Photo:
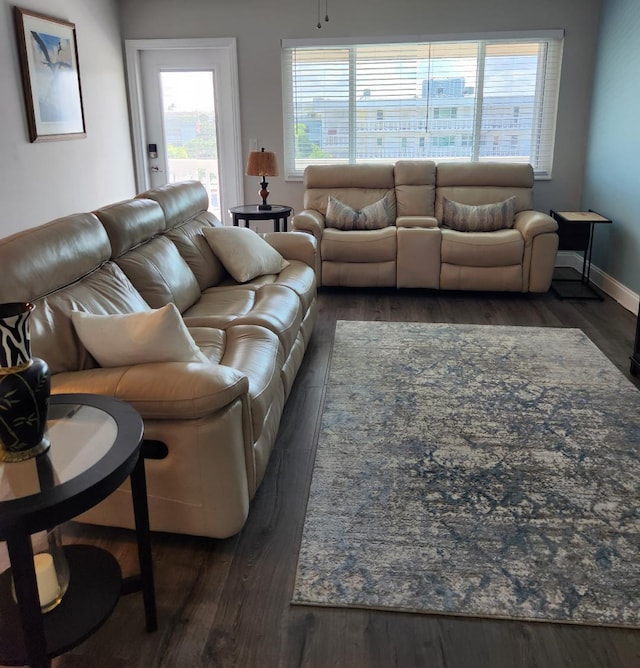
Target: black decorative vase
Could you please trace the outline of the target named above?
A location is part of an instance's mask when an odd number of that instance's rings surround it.
[[[50,391],[50,375],[48,366],[44,360],[31,357],[31,344],[28,323],[28,319],[35,307],[33,303],[0,303],[0,461],[9,462],[21,461],[35,456],[47,450],[50,444],[46,434],[46,430]]]

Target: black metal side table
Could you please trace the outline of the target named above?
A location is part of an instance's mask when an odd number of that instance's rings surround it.
[[[233,226],[239,226],[240,221],[244,221],[246,227],[249,227],[249,222],[257,220],[272,220],[274,225],[274,232],[287,231],[287,221],[292,211],[292,207],[280,205],[271,205],[270,210],[259,209],[259,205],[245,205],[230,208],[229,211],[232,217]],[[282,222],[282,230],[279,228]]]
[[[590,282],[591,260],[593,244],[594,225],[599,224],[611,224],[612,221],[593,211],[569,211],[557,212],[551,209],[550,214],[558,223],[559,250],[574,250],[583,252],[583,262],[582,271],[578,278],[565,278],[555,275],[551,286],[555,294],[562,299],[602,299],[601,295],[593,288]],[[575,274],[575,270],[571,270]]]
[[[0,663],[10,665],[29,665],[37,668],[50,666],[50,659],[78,645],[102,625],[112,612],[121,594],[142,590],[147,630],[152,632],[157,626],[144,462],[140,454],[144,425],[138,413],[127,404],[108,397],[83,394],[52,395],[47,430],[52,444],[48,452],[23,462],[0,464],[0,540],[6,540],[12,568],[0,574]],[[131,480],[140,574],[123,579],[117,559],[104,549],[89,545],[71,545],[63,547],[70,571],[69,587],[56,608],[46,613],[41,613],[30,535],[55,526],[94,506],[114,491],[128,476]],[[15,601],[10,591],[12,577],[15,585]]]

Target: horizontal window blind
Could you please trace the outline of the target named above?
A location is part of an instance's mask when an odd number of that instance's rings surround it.
[[[468,161],[498,161],[531,162],[538,178],[549,178],[551,174],[562,48],[562,33],[555,31],[547,35],[483,39],[458,39],[447,41],[406,41],[394,43],[319,44],[283,43],[282,55],[284,103],[285,169],[288,178],[300,178],[306,165],[369,162],[388,162],[403,158]]]

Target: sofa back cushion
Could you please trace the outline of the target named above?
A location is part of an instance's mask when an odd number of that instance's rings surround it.
[[[212,252],[202,233],[202,228],[221,226],[221,222],[208,210],[209,202],[206,190],[200,182],[192,180],[169,184],[142,193],[136,197],[154,200],[162,208],[165,217],[166,235],[176,246],[180,254],[194,274],[201,291],[216,285],[229,278],[225,268]]]
[[[94,213],[102,223],[108,235],[112,250],[112,259],[116,259],[133,248],[164,231],[166,225],[163,211],[157,202],[147,199],[133,199],[120,202],[98,209]]]
[[[164,236],[158,236],[134,248],[115,260],[151,308],[159,308],[172,301],[182,313],[200,298],[201,291],[195,276],[172,241]]]
[[[215,218],[212,222],[207,216],[199,215],[192,219],[175,226],[166,232],[166,237],[172,241],[195,276],[201,291],[213,286],[217,285],[228,278],[228,274],[223,264],[212,252],[210,247],[204,236],[203,230],[212,227],[219,227],[223,225]]]
[[[2,276],[0,283],[0,302],[31,301],[37,306],[29,320],[32,354],[45,360],[53,374],[93,367],[95,363],[75,334],[69,313],[76,308],[96,313],[126,313],[150,308],[120,269],[109,260],[112,251],[106,231],[94,214],[84,213],[61,218],[0,240],[0,265]]]
[[[359,210],[384,198],[389,192],[393,193],[394,187],[394,169],[392,164],[366,164],[352,165],[318,165],[308,166],[304,173],[304,208],[317,210],[326,216],[329,195],[355,210]]]
[[[0,302],[31,301],[48,294],[63,286],[70,284],[93,271],[110,259],[111,247],[106,232],[96,217],[88,212],[60,218],[38,227],[26,230],[0,240]]]
[[[437,168],[436,183],[435,217],[442,222],[443,208],[443,198],[466,205],[482,205],[505,201],[511,197],[515,197],[515,213],[533,208],[533,195],[534,175],[532,165],[519,163],[440,163]]]
[[[191,219],[200,213],[208,211],[209,201],[206,189],[199,181],[189,180],[164,185],[139,194],[135,198],[150,199],[156,201],[162,209],[165,217],[167,229],[172,228],[179,224]],[[211,218],[215,218],[211,213]]]
[[[434,216],[435,191],[436,179],[436,163],[428,160],[400,160],[395,163],[394,172],[395,191],[397,206],[397,216]]]
[[[96,363],[78,338],[71,320],[71,312],[76,310],[105,315],[131,313],[149,310],[149,306],[117,265],[109,262],[70,285],[55,291],[39,299],[33,300],[37,306],[30,319],[30,327],[33,355],[43,358],[48,364],[52,374],[96,367]]]
[[[138,197],[99,209],[95,212],[107,231],[111,244],[113,259],[123,270],[150,306],[157,309],[172,301],[181,312],[187,309],[199,298],[201,291],[197,279],[171,240],[163,234],[168,226],[163,209],[157,201],[149,198]],[[171,184],[175,200],[180,201],[178,184]],[[189,198],[185,197],[186,215],[190,217],[193,207],[188,206]],[[194,190],[189,182],[184,188],[190,193]],[[178,220],[178,215],[174,212],[173,219]]]

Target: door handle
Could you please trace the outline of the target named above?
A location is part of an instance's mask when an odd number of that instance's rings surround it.
[[[150,171],[156,173],[161,173],[164,171],[162,170],[161,170],[159,166],[155,165],[151,165],[153,166],[150,166]]]

